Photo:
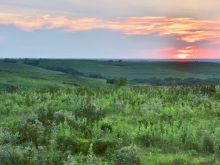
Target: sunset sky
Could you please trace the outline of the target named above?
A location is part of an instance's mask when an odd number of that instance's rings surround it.
[[[157,59],[176,58],[180,59],[193,58],[220,58],[220,0],[211,0],[207,1],[201,0],[187,0],[183,1],[171,0],[154,0],[150,1],[142,0],[54,0],[39,0],[35,1],[29,0],[0,0],[0,58],[136,58]]]

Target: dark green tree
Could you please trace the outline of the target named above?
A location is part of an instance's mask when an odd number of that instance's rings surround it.
[[[114,80],[114,84],[117,88],[118,87],[124,86],[128,84],[128,82],[127,78],[123,77],[121,77]]]
[[[121,77],[119,78],[107,79],[107,83],[115,85],[117,87],[119,87],[124,86],[128,84],[128,81],[126,77]]]

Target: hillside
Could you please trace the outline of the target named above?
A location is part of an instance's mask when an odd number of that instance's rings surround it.
[[[3,89],[9,86],[15,86],[21,88],[31,88],[52,87],[65,87],[80,86],[97,87],[106,86],[106,82],[105,80],[89,78],[76,75],[65,74],[65,73],[55,71],[41,68],[40,67],[23,64],[20,60],[18,63],[6,63],[2,61],[0,61],[0,75],[1,79],[0,84],[0,89]]]
[[[0,60],[0,75],[1,77],[0,88],[5,88],[10,85],[21,87],[35,88],[36,87],[65,87],[78,86],[99,87],[106,86],[106,79],[109,79],[117,77],[126,77],[129,81],[130,84],[145,84],[162,86],[163,85],[171,85],[175,84],[180,85],[207,84],[220,84],[220,64],[212,62],[155,62],[143,61],[101,60],[66,60],[44,59],[31,59],[12,60],[8,59],[6,60]]]
[[[220,78],[220,64],[211,62],[152,62],[142,61],[144,62],[138,61],[139,62],[131,61],[121,61],[123,62],[115,61],[111,61],[105,60],[107,61],[95,60],[40,60],[39,65],[37,66],[41,67],[53,69],[62,68],[68,69],[72,68],[79,72],[84,73],[87,77],[91,74],[99,74],[106,78],[110,78],[123,76],[129,79],[129,80],[137,78],[149,78],[153,77],[160,78],[166,78],[170,77],[177,78],[189,78],[189,77],[205,79],[210,78]]]

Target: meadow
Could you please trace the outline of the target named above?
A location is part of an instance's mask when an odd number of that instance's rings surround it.
[[[13,60],[17,62],[15,63],[8,63],[3,61],[5,60],[0,60],[0,75],[1,79],[0,84],[0,89],[5,89],[9,86],[14,86],[23,89],[29,88],[27,89],[50,87],[61,87],[82,86],[88,86],[93,88],[102,86],[106,86],[106,82],[105,80],[97,79],[92,79],[87,77],[69,74],[64,73],[62,72],[50,70],[35,66],[24,64],[22,60]]]
[[[106,83],[106,79],[100,77],[100,73],[103,77],[112,78],[127,75],[128,81],[137,78],[151,78],[145,71],[151,72],[157,78],[178,77],[181,72],[185,76],[195,76],[204,80],[208,78],[218,78],[218,63],[183,63],[179,64],[173,63],[150,63],[146,62],[140,63],[127,61],[65,60],[38,60],[24,60],[0,61],[0,73],[1,77],[0,86],[0,165],[40,165],[125,165],[178,165],[182,164],[193,165],[220,165],[220,86],[214,84],[210,85],[172,86],[162,86],[129,84],[125,86],[118,86]],[[115,69],[123,66],[126,70]],[[150,66],[161,69],[148,69]],[[98,78],[90,78],[98,75]],[[139,70],[140,75],[136,74]],[[193,68],[190,72],[189,68]]]
[[[189,62],[184,61],[176,62],[159,62],[161,61],[155,62],[144,61],[114,60],[57,60],[54,59],[50,60],[40,60],[37,66],[54,70],[65,69],[70,70],[68,69],[73,69],[87,76],[91,74],[99,74],[105,78],[111,78],[124,76],[129,80],[141,78],[141,79],[154,77],[159,78],[166,78],[170,77],[177,78],[188,78],[190,77],[203,79],[212,78],[220,78],[220,64],[212,62],[195,62],[197,61]]]
[[[0,164],[5,165],[14,164],[39,165],[37,164],[48,165],[70,165],[81,164],[90,165],[94,164],[101,165],[139,165],[144,164],[155,165],[159,164],[164,165],[174,165],[185,164],[189,165],[214,164],[220,164],[220,105],[219,101],[220,97],[220,86],[170,87],[159,87],[141,86],[139,87],[105,87],[94,89],[86,87],[51,89],[47,88],[43,89],[12,92],[1,92],[0,97],[1,102],[0,107]]]
[[[188,62],[184,61],[176,62],[166,61],[166,62],[123,60],[83,60],[41,59],[2,59],[0,62],[0,74],[1,78],[0,85],[0,89],[5,89],[9,86],[13,86],[24,89],[24,88],[47,87],[57,87],[86,86],[94,88],[108,86],[105,80],[121,77],[125,77],[130,85],[146,84],[155,86],[185,85],[206,84],[206,85],[215,84],[220,85],[220,63],[210,62],[200,62],[194,61]]]

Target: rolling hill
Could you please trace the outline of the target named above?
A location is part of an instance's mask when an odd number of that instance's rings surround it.
[[[212,78],[220,78],[220,64],[212,62],[152,62],[142,61],[144,62],[138,61],[124,61],[118,62],[120,61],[98,60],[40,60],[38,67],[54,69],[55,70],[59,68],[69,69],[73,69],[88,76],[91,74],[100,74],[106,78],[111,78],[123,76],[130,80],[136,78],[149,78],[153,77],[160,78],[166,78],[170,77],[177,78],[188,78],[190,77],[203,79]]]
[[[145,79],[154,78],[162,80],[166,78],[182,78],[180,79],[192,78],[204,80],[214,78],[220,78],[220,64],[212,62],[174,62],[168,61],[158,62],[154,61],[148,62],[150,61],[108,60],[79,60],[35,59],[9,59],[5,60],[1,59],[0,62],[0,73],[1,79],[0,84],[0,88],[5,88],[11,85],[21,87],[33,88],[38,87],[67,87],[78,86],[99,87],[106,86],[106,79],[110,79],[116,77],[126,77],[130,82],[134,83],[141,82],[146,83]],[[136,79],[137,81],[132,81]]]
[[[28,65],[24,64],[20,61],[17,62],[19,63],[6,63],[2,61],[0,61],[0,75],[1,79],[0,84],[0,89],[3,89],[9,86],[14,86],[22,88],[31,88],[52,87],[65,87],[82,86],[97,87],[106,86],[106,82],[105,80],[89,78],[76,75],[66,74],[61,72],[45,69],[35,66]]]

